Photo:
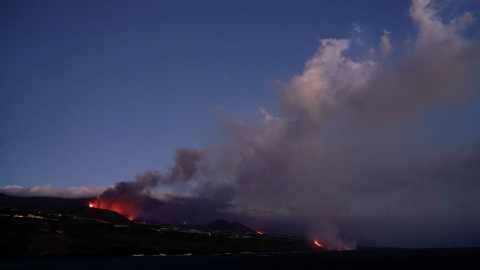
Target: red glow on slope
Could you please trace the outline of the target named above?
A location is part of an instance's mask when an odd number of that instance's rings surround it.
[[[256,233],[262,235],[263,233],[264,232],[258,231],[256,231]]]
[[[317,240],[314,240],[314,244],[319,247],[324,248],[324,246],[320,244]]]
[[[121,214],[127,218],[132,221],[135,217],[136,219],[135,211],[133,206],[123,202],[114,202],[104,201],[100,199],[97,197],[94,202],[89,203],[89,207],[92,207],[109,210],[117,212]]]

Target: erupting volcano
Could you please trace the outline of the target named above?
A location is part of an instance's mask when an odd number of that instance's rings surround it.
[[[97,197],[94,202],[91,202],[87,205],[91,208],[96,208],[114,211],[121,214],[127,218],[132,221],[137,216],[133,214],[134,209],[133,206],[131,206],[125,203],[121,202],[111,202],[113,203],[106,202],[101,200]]]
[[[245,237],[275,242],[277,235],[299,235],[307,248],[319,251],[353,250],[357,246],[416,248],[480,247],[480,83],[480,0],[312,1],[223,1],[208,5],[195,1],[179,4],[175,1],[139,1],[135,4],[92,1],[55,1],[47,6],[39,1],[9,1],[2,1],[0,74],[0,150],[0,233],[0,258],[6,242],[26,242],[29,248],[50,255],[36,244],[51,236],[50,246],[60,251],[75,249],[68,231],[28,218],[20,221],[38,225],[38,236],[14,239],[2,222],[13,215],[26,217],[29,213],[7,213],[6,205],[18,204],[18,208],[65,214],[81,208],[86,214],[117,215],[137,222],[188,227],[216,222],[209,226],[210,231],[232,231],[239,251]],[[202,239],[208,234],[196,233],[185,238]],[[134,233],[123,240],[134,242]],[[55,245],[62,237],[65,247]],[[14,229],[20,219],[11,219]],[[98,240],[111,240],[99,234]]]

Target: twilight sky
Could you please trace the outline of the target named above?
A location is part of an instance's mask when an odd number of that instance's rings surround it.
[[[296,216],[305,220],[308,234],[321,237],[331,246],[349,245],[338,237],[343,231],[379,242],[405,246],[478,246],[480,242],[480,129],[479,37],[480,2],[474,0],[454,1],[323,1],[0,1],[0,186],[20,194],[79,196],[83,194],[96,195],[118,182],[134,180],[147,190],[164,191]],[[383,237],[375,232],[388,226]]]
[[[25,186],[48,184],[64,187],[75,185],[89,186],[110,185],[116,181],[129,179],[142,170],[161,168],[170,163],[176,146],[200,147],[215,140],[215,120],[226,115],[252,117],[260,106],[276,112],[276,81],[287,81],[302,71],[304,64],[318,47],[320,38],[344,38],[360,36],[354,30],[354,22],[361,27],[365,50],[378,44],[378,37],[385,28],[395,34],[395,41],[401,45],[405,38],[415,33],[408,16],[408,1],[369,1],[360,3],[348,1],[60,1],[1,1],[1,105],[0,185],[15,184]]]

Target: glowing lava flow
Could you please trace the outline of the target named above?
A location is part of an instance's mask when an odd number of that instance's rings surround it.
[[[263,233],[264,232],[258,231],[256,231],[256,233],[262,235]]]
[[[135,216],[131,213],[133,213],[133,208],[127,204],[118,203],[116,204],[103,201],[102,201],[97,198],[94,202],[89,202],[88,206],[91,208],[95,208],[109,210],[119,213],[127,218],[132,221]]]
[[[314,244],[318,246],[319,247],[324,248],[323,245],[322,245],[316,240],[314,240]]]

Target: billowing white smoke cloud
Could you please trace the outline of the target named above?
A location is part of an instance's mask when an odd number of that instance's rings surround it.
[[[284,115],[276,118],[261,108],[259,114],[260,124],[240,122],[228,126],[235,140],[227,153],[238,158],[238,162],[232,164],[235,172],[231,185],[234,192],[231,202],[252,208],[265,209],[294,216],[307,221],[309,236],[322,240],[327,246],[346,248],[355,244],[341,237],[340,230],[395,244],[409,246],[432,244],[433,235],[423,234],[425,241],[409,242],[394,236],[393,232],[408,234],[411,241],[430,228],[447,231],[441,227],[453,227],[456,235],[462,231],[457,223],[444,221],[440,207],[434,206],[437,201],[442,206],[438,193],[451,197],[447,188],[431,188],[437,186],[451,186],[453,181],[470,184],[474,190],[480,191],[480,184],[472,184],[472,179],[479,176],[479,151],[474,148],[465,160],[464,174],[458,173],[460,165],[452,161],[464,154],[451,152],[448,161],[440,161],[417,148],[408,146],[408,141],[397,134],[408,127],[408,121],[420,113],[422,109],[430,108],[442,100],[469,94],[474,85],[479,86],[475,75],[480,63],[479,44],[461,37],[461,31],[473,21],[472,14],[466,13],[446,24],[438,17],[430,1],[414,1],[409,13],[419,30],[414,50],[396,70],[385,71],[374,60],[356,61],[344,57],[342,53],[350,47],[352,41],[343,39],[323,39],[315,55],[306,63],[304,71],[284,86],[278,97]],[[377,226],[391,226],[383,229],[383,233],[392,233],[389,237],[378,237],[369,229],[358,229],[369,224],[362,219],[367,216]],[[381,39],[380,50],[385,57],[391,51],[390,33],[385,31]],[[430,177],[441,168],[449,173],[450,177]],[[463,208],[464,218],[471,217],[475,207]],[[480,200],[474,200],[473,204],[480,207]],[[438,225],[432,225],[431,220],[439,221]],[[412,218],[412,222],[400,222]],[[453,207],[459,211],[460,204]]]
[[[430,194],[432,185],[449,186],[455,177],[471,184],[471,178],[479,175],[476,159],[480,160],[479,152],[475,148],[465,159],[467,173],[462,175],[456,173],[461,165],[447,161],[439,161],[433,156],[418,153],[419,149],[409,148],[398,134],[410,119],[442,98],[465,94],[469,88],[463,82],[479,83],[474,76],[480,62],[479,45],[461,37],[461,30],[473,22],[472,14],[466,13],[444,25],[428,1],[414,1],[409,13],[419,30],[413,51],[396,70],[383,71],[380,63],[371,60],[355,61],[342,55],[351,45],[352,41],[344,39],[322,39],[319,49],[306,64],[303,72],[284,85],[278,96],[283,115],[277,118],[261,108],[258,113],[259,123],[236,122],[226,125],[232,136],[231,141],[215,148],[204,149],[195,161],[195,171],[189,174],[193,180],[169,182],[186,194],[241,205],[247,208],[269,210],[281,215],[292,216],[307,223],[308,236],[322,240],[329,247],[349,248],[355,244],[341,235],[341,231],[408,246],[416,244],[403,242],[394,237],[377,238],[369,229],[359,229],[369,223],[362,219],[366,217],[376,226],[391,226],[383,232],[408,232],[415,236],[426,229],[429,220],[437,220],[444,226],[458,226],[441,220],[441,207],[433,207],[434,202],[426,202],[428,197],[435,197],[434,201],[441,199],[438,195]],[[384,31],[380,44],[380,51],[384,57],[392,51],[390,32]],[[430,177],[441,168],[451,173],[451,178]],[[414,217],[415,228],[406,224],[399,226],[401,220]],[[451,197],[447,188],[434,191]],[[451,153],[449,160],[459,159],[459,154]],[[479,185],[473,185],[473,189],[480,189]],[[431,207],[422,208],[424,202]],[[396,225],[386,220],[396,220]],[[480,206],[478,199],[474,204]]]
[[[356,62],[342,56],[342,52],[349,47],[350,41],[343,39],[322,39],[320,47],[312,59],[307,62],[303,74],[294,78],[279,95],[279,100],[284,110],[291,114],[290,118],[294,117],[308,125],[317,125],[322,122],[324,114],[335,105],[339,95],[343,95],[345,91],[353,91],[363,87],[368,80],[375,69],[376,65],[373,61]]]

